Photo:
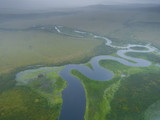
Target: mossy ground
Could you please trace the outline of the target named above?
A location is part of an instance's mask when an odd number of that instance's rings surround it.
[[[32,91],[30,88],[24,87],[16,87],[14,88],[4,92],[0,95],[0,119],[3,120],[41,120],[47,119],[50,120],[58,120],[58,115],[60,114],[56,111],[59,109],[60,109],[60,103],[59,105],[49,106],[48,101],[43,97],[37,93]]]
[[[112,81],[101,82],[90,80],[76,71],[73,72],[76,76],[80,78],[85,88],[87,97],[87,106],[85,118],[88,120],[92,120],[96,119],[101,120],[105,119],[112,120],[138,120],[142,118],[142,114],[147,107],[155,102],[159,97],[159,68],[152,66],[148,68],[131,68],[112,61],[102,61],[101,65],[112,71],[116,75]],[[20,17],[20,19],[16,18],[6,19],[1,23],[0,27],[25,28],[37,24],[58,24],[71,27],[75,27],[82,30],[94,32],[111,38],[114,44],[122,45],[130,43],[135,43],[142,44],[150,42],[155,46],[160,48],[159,33],[159,13],[154,8],[150,11],[148,8],[140,9],[136,7],[128,10],[128,8],[116,10],[114,9],[103,9],[89,8],[90,10],[86,9],[82,12],[76,14],[60,16],[52,16],[40,19],[39,17],[33,19],[32,17],[27,19]],[[102,44],[100,41],[86,39],[80,42],[78,38],[73,39],[71,37],[55,35],[49,33],[31,32],[6,32],[0,31],[1,38],[0,41],[0,67],[1,65],[0,73],[5,73],[22,66],[33,64],[63,64],[75,61],[81,62],[84,58],[88,60],[92,56],[91,53],[96,46]],[[37,82],[30,83],[22,87],[15,87],[16,82],[15,79],[15,72],[8,74],[1,74],[0,79],[0,107],[0,116],[2,120],[32,119],[47,119],[52,118],[57,119],[58,114],[53,114],[59,107],[48,106],[49,96],[47,92],[49,91],[38,86],[43,80],[41,79]],[[148,59],[156,63],[159,58],[142,56],[143,58]],[[57,78],[58,82],[56,86],[61,86],[64,81]],[[121,75],[123,74],[127,75],[122,80]],[[99,51],[100,47],[96,50]],[[93,9],[96,12],[92,12]],[[56,82],[54,82],[52,88]],[[92,48],[88,48],[92,46]]]
[[[4,87],[9,89],[2,89],[3,92],[0,95],[0,119],[7,120],[11,120],[9,119],[16,120],[58,120],[59,118],[62,102],[61,94],[62,90],[66,87],[67,83],[58,75],[58,72],[64,67],[57,68],[53,68],[49,67],[51,68],[39,69],[27,70],[25,71],[15,80],[13,76],[12,77],[12,73],[10,77],[9,76],[3,79],[7,80],[8,77],[8,81],[4,81]]]
[[[95,56],[95,52],[97,47],[102,45],[103,41],[104,40],[98,40],[90,38],[79,38],[60,35],[54,33],[38,31],[34,30],[29,30],[31,31],[0,31],[0,37],[1,35],[0,44],[0,66],[1,66],[0,70],[0,74],[4,73],[8,73],[20,67],[24,67],[30,65],[38,64],[49,65],[57,65],[71,63],[79,63],[83,61],[89,60],[92,56]]]
[[[91,120],[95,119],[100,120],[98,119],[105,120],[143,120],[144,116],[144,113],[148,106],[152,104],[156,101],[160,99],[160,95],[158,94],[160,91],[160,75],[159,77],[160,68],[153,65],[149,67],[145,67],[141,68],[137,67],[130,67],[117,62],[112,60],[102,60],[101,62],[100,60],[100,65],[113,72],[115,75],[112,80],[108,81],[96,81],[89,79],[74,69],[71,73],[80,79],[85,89],[86,93],[86,97],[87,103],[85,117],[86,120]]]

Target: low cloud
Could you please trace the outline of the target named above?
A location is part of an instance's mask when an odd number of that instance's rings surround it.
[[[23,9],[42,9],[64,7],[74,7],[90,5],[99,4],[120,4],[137,3],[142,3],[146,4],[145,3],[149,4],[151,3],[155,4],[156,3],[160,4],[160,0],[0,0],[0,8],[6,8]]]

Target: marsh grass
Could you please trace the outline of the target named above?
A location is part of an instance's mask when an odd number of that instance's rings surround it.
[[[131,47],[131,49],[136,50],[149,50],[147,48],[143,47]]]
[[[152,53],[138,53],[130,52],[125,54],[132,57],[136,57],[148,60],[154,63],[160,63],[160,56]]]
[[[36,31],[0,31],[0,67],[1,65],[0,72],[1,73],[0,80],[0,120],[34,119],[43,120],[58,119],[58,117],[62,100],[59,92],[65,87],[64,81],[57,76],[55,81],[51,82],[50,80],[53,76],[37,80],[22,87],[15,87],[15,73],[5,74],[1,74],[10,72],[14,69],[25,66],[37,64],[52,65],[59,65],[71,63],[78,63],[87,62],[92,56],[106,54],[111,54],[115,51],[108,47],[108,49],[104,48],[104,41],[87,38],[80,39],[41,31]],[[159,82],[159,68],[158,68],[152,66],[145,68],[128,67],[114,61],[106,60],[100,61],[100,65],[112,71],[115,75],[113,80],[103,82],[90,80],[76,70],[72,71],[73,74],[81,80],[86,92],[87,106],[85,115],[85,119],[90,120],[101,120],[105,119],[110,120],[141,120],[144,112],[149,106],[160,99],[159,92],[160,85]],[[140,10],[136,7],[131,9],[126,7],[117,10],[117,8],[108,9],[107,5],[107,9],[87,8],[79,9],[82,11],[75,14],[45,17],[39,18],[40,17],[24,18],[22,19],[23,15],[18,18],[1,20],[0,28],[26,28],[33,25],[40,24],[53,24],[66,26],[95,33],[101,35],[106,36],[112,40],[115,45],[133,44],[143,44],[150,43],[160,49],[159,32],[159,17],[160,19],[159,12],[145,8]],[[152,55],[146,55],[139,53],[133,53],[132,56],[141,57],[152,61],[159,64],[159,58]],[[46,90],[39,86],[40,83],[48,82],[55,91]],[[121,76],[122,74],[126,75],[122,80]],[[48,101],[53,104],[48,105]],[[87,65],[91,67],[89,63]],[[50,93],[54,93],[51,96]]]
[[[154,66],[146,67],[138,68],[140,67],[132,67],[124,65],[116,61],[110,60],[101,60],[99,63],[101,66],[109,70],[114,73],[114,76],[112,80],[108,81],[98,81],[92,80],[88,78],[76,70],[72,70],[72,74],[76,76],[76,77],[80,79],[85,89],[86,95],[86,108],[85,119],[88,120],[98,119],[105,120],[118,120],[116,119],[124,120],[133,119],[141,120],[142,117],[143,119],[143,114],[146,108],[160,98],[158,94],[159,88],[159,74],[158,74],[160,70],[159,68]],[[153,95],[155,91],[157,91],[155,95]],[[91,67],[89,63],[87,65]],[[135,100],[132,100],[132,96],[133,98]],[[142,97],[145,96],[147,97]]]
[[[10,120],[8,119],[16,120],[21,119],[26,120],[37,119],[42,120],[46,119],[51,120],[57,120],[58,118],[59,113],[58,110],[59,110],[61,105],[58,105],[50,106],[45,98],[40,95],[36,92],[34,92],[28,88],[26,87],[16,87],[12,89],[4,92],[0,95],[0,107],[1,105],[0,114],[0,119],[5,120]]]
[[[125,80],[121,81],[121,85],[119,89],[116,93],[113,100],[111,102],[111,108],[112,108],[110,112],[106,117],[107,120],[111,120],[109,119],[115,120],[119,119],[120,120],[142,120],[144,116],[143,115],[145,111],[148,107],[149,106],[155,102],[160,99],[159,90],[160,92],[160,79],[159,72],[160,70],[152,69],[148,69],[148,71],[146,71],[134,74],[130,76]]]
[[[94,39],[86,38],[80,39],[82,38],[76,38],[65,36],[59,35],[52,33],[45,32],[39,31],[15,31],[17,32],[0,31],[0,37],[1,35],[0,42],[0,52],[1,50],[0,57],[0,64],[1,68],[0,69],[0,73],[6,73],[19,67],[23,67],[28,65],[39,64],[52,65],[56,65],[66,63],[72,63],[81,61],[92,56],[93,56],[93,52],[96,47],[100,45],[104,41]]]
[[[113,85],[114,83],[117,87],[118,89],[119,84],[117,84],[120,78],[118,77],[110,81],[97,81],[89,79],[85,76],[76,70],[72,70],[72,72],[71,73],[81,80],[82,83],[85,89],[86,97],[86,108],[85,119],[88,120],[99,119],[104,120],[105,118],[106,112],[107,114],[110,110],[109,105],[109,100],[106,100],[106,95],[111,101],[112,97],[112,96],[115,92],[117,90],[115,86],[113,89]],[[111,88],[111,90],[106,90],[107,88]]]
[[[6,120],[11,119],[15,120],[19,119],[30,120],[34,119],[43,120],[45,119],[50,120],[58,120],[59,118],[62,102],[61,94],[62,90],[66,87],[67,83],[58,75],[58,72],[64,67],[58,68],[51,68],[51,67],[47,69],[46,68],[41,70],[37,69],[23,71],[22,75],[17,79],[15,79],[15,72],[8,74],[1,75],[0,78],[2,84],[0,84],[1,86],[0,93],[1,91],[0,98],[0,119]]]

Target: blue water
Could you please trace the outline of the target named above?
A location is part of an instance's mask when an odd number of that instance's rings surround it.
[[[119,62],[123,64],[128,66],[145,67],[146,67],[152,64],[150,62],[146,60],[130,57],[125,55],[125,53],[130,52],[140,52],[144,53],[147,52],[151,52],[155,50],[156,49],[148,45],[129,45],[125,47],[111,45],[112,43],[112,41],[105,37],[104,37],[93,35],[93,38],[106,40],[106,46],[122,49],[117,51],[117,55],[121,57],[122,58],[117,57],[109,56],[106,55],[93,57],[90,62],[93,68],[93,70],[86,66],[80,64],[80,65],[73,64],[67,65],[65,67],[59,74],[62,78],[68,82],[68,86],[63,90],[62,95],[63,101],[62,108],[60,116],[60,120],[84,120],[85,111],[86,107],[86,101],[85,92],[80,80],[79,80],[71,74],[70,73],[71,70],[77,70],[87,77],[93,80],[102,81],[112,80],[113,75],[110,71],[100,66],[99,63],[100,60],[106,60],[106,59],[110,60],[114,60]],[[131,49],[131,47],[135,47],[137,46],[141,47],[145,47],[148,49],[146,50],[141,51],[139,50],[135,50]],[[63,34],[57,27],[57,32]],[[126,61],[128,60],[134,61],[132,62]],[[83,35],[85,34],[82,30]]]
[[[81,36],[90,35],[92,36],[89,36],[95,39],[99,39],[106,40],[106,46],[109,46],[114,48],[118,48],[117,55],[120,57],[116,57],[105,55],[103,55],[94,57],[90,60],[93,70],[86,66],[82,64],[73,64],[65,65],[64,69],[62,69],[59,73],[59,74],[62,78],[68,82],[68,86],[63,90],[62,95],[63,102],[59,120],[84,120],[85,111],[86,107],[86,97],[83,85],[82,84],[79,79],[70,74],[71,70],[77,70],[87,77],[93,80],[102,81],[106,81],[111,80],[114,75],[113,73],[99,65],[99,61],[102,60],[113,60],[121,63],[128,66],[145,67],[150,66],[152,62],[142,59],[141,59],[130,57],[125,55],[125,53],[130,52],[139,52],[143,53],[156,51],[157,49],[149,45],[132,45],[130,44],[126,46],[118,46],[112,45],[112,41],[105,37],[94,35],[94,34],[81,31],[77,30],[72,31],[80,34],[77,37]],[[71,33],[63,33],[59,28],[59,26],[55,26],[55,30],[60,34],[68,35],[70,36]],[[146,50],[133,50],[132,47],[137,47],[144,47],[148,49]],[[17,79],[22,75],[23,71],[16,75]],[[43,69],[46,67],[42,67],[38,69]],[[63,26],[61,26],[61,29],[63,29]],[[71,35],[72,37],[76,37],[75,35],[73,36]]]

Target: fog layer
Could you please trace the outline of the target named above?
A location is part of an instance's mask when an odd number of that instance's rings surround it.
[[[4,8],[19,9],[45,9],[54,8],[71,7],[75,7],[91,5],[98,4],[132,4],[136,3],[137,5],[137,3],[144,4],[160,4],[160,0],[0,0],[0,8]]]

